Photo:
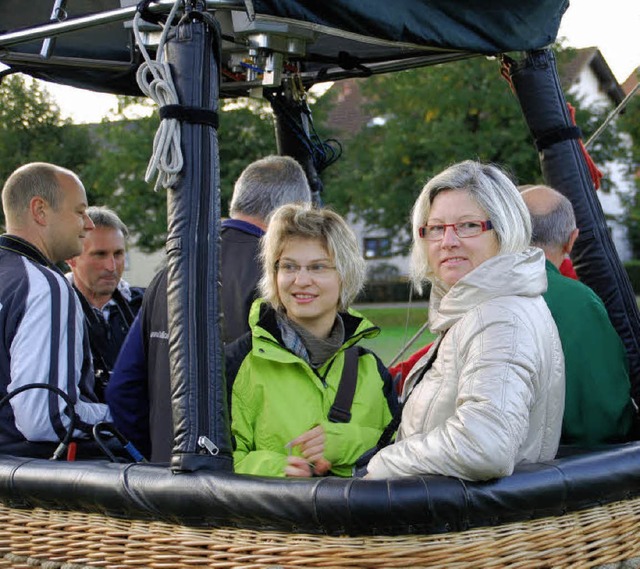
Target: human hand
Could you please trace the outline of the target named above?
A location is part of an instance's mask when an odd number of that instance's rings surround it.
[[[303,457],[295,457],[289,456],[288,459],[296,458],[300,460],[288,460],[288,465],[285,469],[286,476],[322,476],[329,472],[332,465],[323,455],[326,436],[324,430],[321,426],[316,426],[290,441],[286,446],[290,452],[293,447],[298,446]]]
[[[286,445],[292,448],[299,445],[300,449],[301,455],[310,462],[315,463],[322,459],[323,459],[324,446],[326,438],[324,430],[322,426],[318,425],[295,438]]]
[[[316,461],[313,465],[313,472],[314,476],[323,476],[328,473],[331,469],[332,465],[328,460],[322,457]]]
[[[287,457],[287,465],[285,468],[285,476],[290,477],[301,477],[324,476],[331,468],[331,463],[323,458],[319,459],[315,464],[311,464],[304,458],[291,455]]]
[[[287,457],[287,465],[285,468],[285,476],[290,477],[310,477],[313,475],[312,466],[304,458],[291,455]]]

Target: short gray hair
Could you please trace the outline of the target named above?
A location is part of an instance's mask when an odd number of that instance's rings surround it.
[[[113,210],[105,206],[91,206],[87,208],[86,213],[91,219],[96,227],[103,227],[120,230],[126,239],[129,235],[129,231],[126,225]]]
[[[357,239],[353,231],[341,216],[327,208],[316,208],[309,204],[288,204],[277,209],[272,216],[267,230],[261,241],[261,256],[263,275],[259,285],[262,297],[276,309],[282,309],[282,304],[278,294],[276,265],[288,241],[293,238],[314,239],[321,242],[334,262],[340,281],[340,297],[338,309],[345,312],[363,287],[365,279],[365,261],[359,249]]]
[[[522,252],[530,246],[531,234],[531,222],[528,210],[515,185],[502,169],[495,165],[468,160],[453,165],[431,179],[424,187],[414,206],[412,214],[413,236],[412,261],[411,273],[413,282],[417,290],[421,290],[423,281],[434,279],[433,271],[429,266],[427,257],[419,235],[419,228],[428,222],[431,207],[436,196],[446,190],[466,191],[486,213],[493,226],[498,240],[499,254]]]
[[[2,202],[5,215],[8,221],[12,222],[19,218],[28,210],[31,200],[35,197],[39,197],[45,200],[56,212],[60,206],[62,195],[60,188],[59,175],[66,175],[77,179],[76,175],[71,171],[53,164],[41,162],[34,162],[22,166],[15,170],[6,181],[2,190]]]
[[[267,222],[271,213],[279,206],[290,203],[309,203],[311,199],[311,192],[305,172],[297,161],[288,156],[281,156],[271,155],[256,161],[247,166],[236,181],[229,211],[230,215],[242,214],[257,217]]]
[[[576,220],[573,207],[569,199],[559,192],[548,186],[540,185],[526,186],[523,191],[542,189],[551,192],[556,200],[555,207],[546,213],[542,214],[538,214],[530,212],[532,224],[532,235],[531,244],[540,247],[562,247],[568,243],[572,233],[576,228]]]

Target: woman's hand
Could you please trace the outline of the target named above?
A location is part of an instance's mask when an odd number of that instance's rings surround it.
[[[308,462],[305,458],[296,456],[288,456],[287,459],[288,464],[285,468],[285,476],[290,477],[303,477],[322,476],[328,472],[331,468],[331,463],[323,458],[319,459],[315,464]]]
[[[304,458],[296,456],[287,456],[287,465],[285,468],[285,476],[290,477],[309,477],[313,476],[312,465],[307,462]]]
[[[302,457],[288,456],[288,465],[285,469],[286,476],[321,476],[327,473],[331,468],[331,463],[323,457],[326,436],[322,426],[316,426],[289,442],[287,446],[291,448],[298,446]]]
[[[289,446],[292,448],[296,446],[300,447],[301,455],[309,461],[314,463],[323,457],[325,440],[326,440],[325,433],[323,427],[318,425],[289,442]]]

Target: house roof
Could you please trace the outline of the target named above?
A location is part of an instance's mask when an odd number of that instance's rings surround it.
[[[625,94],[625,96],[629,94],[635,86],[639,83],[640,71],[640,66],[638,66],[621,85],[622,89]]]
[[[560,76],[563,87],[566,91],[578,81],[580,75],[583,70],[588,67],[593,71],[597,78],[601,89],[611,100],[616,106],[625,98],[625,93],[615,77],[600,50],[596,47],[588,47],[574,50],[575,56],[569,59],[561,66]]]
[[[337,82],[331,87],[334,92],[335,102],[328,114],[326,122],[330,126],[332,130],[339,132],[342,137],[348,138],[361,130],[372,118],[371,114],[367,112],[364,103],[366,102],[361,92],[360,85],[361,79],[348,79],[343,81]]]

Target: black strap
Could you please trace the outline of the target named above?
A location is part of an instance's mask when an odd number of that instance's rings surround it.
[[[539,152],[557,143],[562,141],[582,138],[582,133],[579,127],[575,126],[568,127],[562,127],[542,133],[535,141],[536,147]]]
[[[159,108],[159,115],[161,119],[176,119],[182,122],[186,122],[192,124],[203,124],[217,129],[219,124],[218,112],[212,110],[203,108],[173,104],[174,105],[166,105]]]
[[[343,369],[342,374],[334,402],[328,414],[329,421],[336,423],[348,423],[351,419],[351,413],[350,411],[356,388],[358,372],[358,348],[354,345],[345,350]]]
[[[421,375],[416,381],[402,403],[398,407],[393,417],[381,435],[376,445],[376,449],[379,450],[385,447],[389,444],[401,421],[403,409],[410,396],[425,376],[427,371],[431,368],[437,356],[438,351],[444,337],[444,333],[439,339],[422,371]]]

